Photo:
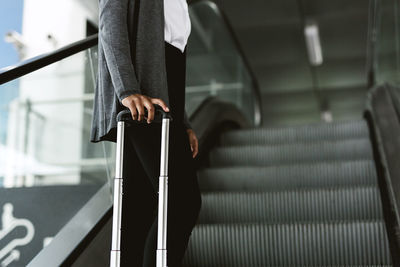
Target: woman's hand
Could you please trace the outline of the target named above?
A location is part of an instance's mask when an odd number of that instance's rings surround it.
[[[198,140],[193,130],[191,129],[187,129],[188,137],[189,137],[189,141],[191,148],[192,153],[192,157],[195,158],[198,153]]]
[[[149,123],[154,119],[155,109],[154,104],[157,104],[162,107],[165,112],[169,112],[169,110],[167,106],[164,101],[158,98],[152,98],[144,95],[138,94],[134,94],[125,98],[121,101],[124,106],[128,108],[131,112],[133,120],[137,120],[140,121],[145,118],[144,117],[145,113],[144,107],[148,110],[148,114],[147,123]]]

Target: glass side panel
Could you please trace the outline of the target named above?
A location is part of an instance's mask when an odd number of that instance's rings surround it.
[[[397,85],[400,84],[400,0],[384,0],[380,2],[380,8],[374,11],[378,12],[378,21],[377,38],[375,56],[376,54],[376,79],[378,84],[386,82]]]
[[[24,238],[24,245],[19,245],[20,259],[10,266],[25,266],[59,231],[113,175],[114,159],[114,144],[109,142],[94,144],[89,142],[94,92],[94,78],[97,71],[97,46],[79,53],[8,83],[0,85],[0,90],[9,92],[7,99],[2,99],[0,113],[0,207],[4,220],[15,224],[4,225],[2,230],[9,231],[2,241],[4,246],[18,238]]]
[[[207,97],[212,96],[218,97],[222,100],[234,103],[247,117],[251,123],[255,124],[255,104],[253,83],[249,72],[246,67],[227,26],[214,3],[201,1],[194,4],[190,5],[190,14],[192,26],[191,34],[188,42],[187,55],[187,70],[186,109],[189,117],[196,109]]]
[[[51,185],[102,184],[106,182],[108,162],[112,160],[110,154],[105,156],[105,151],[110,151],[109,147],[103,149],[102,145],[91,144],[89,140],[93,103],[95,74],[97,70],[97,46],[29,74],[9,83],[0,86],[0,90],[6,90],[11,88],[17,92],[14,97],[1,106],[2,121],[0,125],[2,136],[1,140],[2,152],[0,174],[3,180],[2,186],[8,188],[13,187]]]

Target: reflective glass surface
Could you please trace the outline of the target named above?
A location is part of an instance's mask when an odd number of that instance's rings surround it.
[[[246,116],[253,125],[257,124],[255,114],[255,104],[254,85],[249,72],[237,47],[229,29],[216,5],[214,3],[206,1],[201,1],[190,6],[190,14],[192,26],[192,30],[187,47],[187,76],[186,99],[186,108],[188,115],[192,114],[201,103],[208,97],[215,96],[224,101],[234,103]]]
[[[89,142],[95,77],[97,62],[97,46],[81,52],[10,82],[0,85],[0,90],[8,92],[7,99],[2,99],[0,110],[0,207],[3,221],[2,230],[4,235],[2,240],[4,247],[4,260],[13,262],[10,266],[25,266],[44,247],[50,243],[52,239],[65,225],[112,176],[114,160],[114,146],[109,142],[94,144]],[[18,260],[11,257],[19,253]]]
[[[375,70],[377,83],[379,84],[387,82],[398,85],[400,84],[400,0],[384,0],[379,2],[380,6],[376,5],[377,10],[375,10],[378,20],[376,34],[377,35],[375,57]]]

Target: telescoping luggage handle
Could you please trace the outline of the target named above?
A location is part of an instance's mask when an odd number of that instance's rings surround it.
[[[167,267],[167,215],[168,193],[168,155],[169,133],[169,125],[172,118],[169,113],[164,111],[161,107],[155,105],[155,117],[152,123],[162,123],[161,138],[161,152],[160,165],[158,213],[158,231],[157,240],[156,263],[156,267]],[[124,109],[117,114],[117,136],[116,159],[116,165],[114,183],[113,208],[112,240],[110,258],[110,267],[119,267],[120,263],[121,249],[120,251],[121,237],[122,200],[123,186],[123,155],[125,123],[147,123],[147,119],[140,122],[132,119],[131,113],[129,109]],[[147,118],[147,111],[145,117]]]

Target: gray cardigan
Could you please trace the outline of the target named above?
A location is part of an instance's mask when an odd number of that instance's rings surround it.
[[[95,142],[106,140],[116,142],[116,117],[118,112],[125,108],[121,102],[125,97],[137,93],[162,99],[169,106],[165,60],[164,25],[164,11],[163,0],[99,0],[98,71],[96,80],[90,141]],[[185,111],[184,126],[191,128]]]

